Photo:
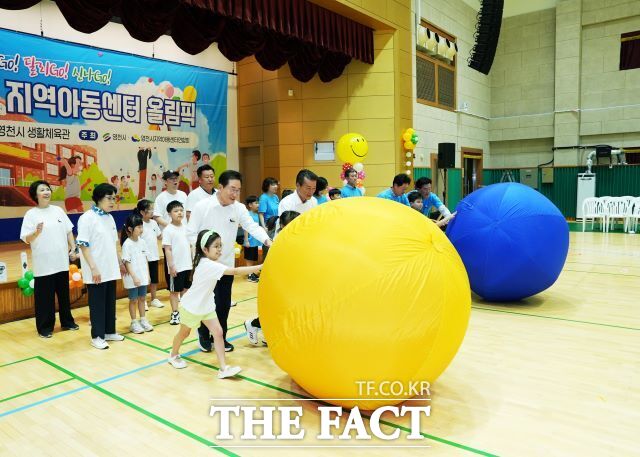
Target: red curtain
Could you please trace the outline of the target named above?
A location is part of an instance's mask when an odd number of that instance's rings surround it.
[[[317,72],[322,81],[327,82],[340,76],[352,58],[373,64],[373,32],[370,28],[304,0],[56,0],[57,5],[71,27],[85,33],[91,33],[101,28],[114,17],[119,17],[132,38],[150,43],[165,33],[169,33],[180,48],[191,54],[197,54],[216,41],[223,55],[233,62],[254,54],[261,67],[275,71],[287,62],[294,77],[303,82],[309,81]],[[41,0],[0,0],[0,9],[24,9],[37,4]]]
[[[620,64],[620,70],[636,69],[640,68],[640,31],[626,33],[621,35]]]

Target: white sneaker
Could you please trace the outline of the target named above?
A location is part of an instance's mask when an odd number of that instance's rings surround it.
[[[139,334],[144,333],[144,329],[139,320],[132,320],[130,327],[130,331],[135,334]]]
[[[162,308],[165,306],[160,300],[156,298],[157,299],[153,299],[150,304],[151,304],[151,306],[158,308]]]
[[[153,326],[150,324],[146,318],[141,318],[140,320],[140,324],[144,331],[146,332],[150,332],[154,330]]]
[[[177,369],[181,369],[186,368],[187,364],[180,356],[179,354],[175,356],[171,356],[167,359],[168,363],[172,365],[173,367]]]
[[[234,307],[237,306],[238,302],[236,301],[231,301],[230,306],[230,307]]]
[[[145,309],[144,307],[145,311],[146,311],[150,310],[149,309],[147,302],[145,300]]]
[[[247,334],[249,341],[254,345],[258,345],[259,341],[257,335],[258,328],[251,325],[252,319],[247,319],[244,323],[244,324]]]
[[[126,338],[125,337],[117,333],[112,333],[114,334],[106,334],[105,336],[105,340],[108,341],[122,341]]]
[[[180,323],[180,316],[178,311],[173,311],[171,314],[170,322],[169,320],[170,325],[179,325]]]
[[[234,376],[238,374],[241,370],[241,367],[227,366],[223,369],[220,369],[219,373],[218,371],[218,379],[222,379]]]
[[[91,339],[91,345],[96,348],[99,349],[108,349],[109,345],[105,340],[100,337],[96,337]]]

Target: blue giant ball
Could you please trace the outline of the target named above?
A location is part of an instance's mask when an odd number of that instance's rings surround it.
[[[448,225],[446,233],[460,255],[468,273],[471,289],[487,301],[516,301],[536,294],[550,287],[557,279],[566,260],[569,244],[569,234],[568,225],[564,217],[555,205],[543,195],[529,187],[516,183],[502,183],[488,186],[475,191],[459,202],[455,219]]]

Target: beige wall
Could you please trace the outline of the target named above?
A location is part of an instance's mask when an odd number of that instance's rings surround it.
[[[560,0],[556,8],[504,19],[496,58],[491,73],[490,167],[511,167],[536,165],[555,158],[555,165],[580,165],[585,163],[585,152],[575,149],[552,151],[553,146],[591,145],[604,143],[619,146],[636,146],[640,144],[640,69],[619,72],[620,34],[640,29],[640,0],[626,0],[604,2],[597,0]]]
[[[263,150],[263,175],[277,177],[284,187],[293,187],[296,173],[303,167],[309,168],[328,179],[331,186],[342,186],[340,180],[341,162],[316,162],[313,157],[313,141],[337,141],[345,132],[361,133],[369,142],[369,153],[365,163],[367,195],[373,195],[387,187],[400,166],[400,132],[410,124],[412,116],[411,81],[411,66],[410,1],[346,1],[332,3],[343,14],[366,15],[375,19],[377,26],[386,30],[376,30],[374,38],[375,60],[373,66],[354,60],[348,65],[343,75],[330,83],[322,83],[317,76],[307,83],[302,83],[292,78],[287,65],[274,72],[264,71],[252,57],[238,63],[238,114],[240,147],[260,145]],[[324,2],[323,6],[330,7],[331,3]]]
[[[452,142],[456,144],[456,166],[460,168],[460,147],[469,147],[481,149],[487,154],[488,150],[488,129],[490,110],[490,78],[468,67],[466,60],[473,46],[476,20],[476,11],[461,0],[421,0],[420,8],[417,12],[422,18],[456,37],[459,50],[457,61],[457,107],[460,108],[466,102],[469,106],[467,112],[456,112],[435,108],[416,102],[415,89],[413,89],[414,111],[413,126],[417,131],[421,139],[416,148],[416,166],[430,167],[429,157],[431,153],[437,153],[438,143],[445,142]],[[415,76],[415,49],[412,62]]]

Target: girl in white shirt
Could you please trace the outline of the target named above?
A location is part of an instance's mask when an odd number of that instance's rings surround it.
[[[150,281],[148,289],[151,295],[151,306],[163,309],[164,305],[157,297],[157,288],[159,281],[158,271],[159,265],[159,257],[158,240],[162,238],[162,232],[157,223],[153,218],[154,204],[149,200],[143,199],[138,202],[134,211],[142,217],[143,223],[143,229],[141,237],[146,242],[148,253],[147,257],[149,270]],[[148,308],[145,301],[145,310],[148,310]]]
[[[217,282],[224,275],[247,275],[261,271],[262,265],[258,265],[250,267],[239,267],[231,268],[217,261],[222,253],[222,245],[220,236],[212,230],[204,230],[198,233],[196,244],[196,250],[191,288],[182,296],[180,306],[181,326],[173,341],[173,347],[168,361],[174,368],[186,368],[186,362],[179,356],[179,349],[182,343],[188,336],[192,329],[199,327],[201,322],[206,325],[214,338],[214,346],[220,365],[218,376],[220,379],[234,376],[242,370],[238,367],[233,367],[226,364],[224,343],[222,327],[218,321],[215,308],[215,297],[213,291]]]
[[[131,332],[138,334],[153,331],[153,327],[146,318],[145,311],[145,301],[147,289],[149,282],[149,267],[147,262],[148,250],[146,243],[141,237],[143,230],[143,221],[141,216],[133,211],[128,217],[121,232],[122,258],[125,264],[128,274],[123,277],[123,282],[124,288],[128,290],[129,304],[129,310],[132,321],[130,328]],[[141,319],[136,319],[136,308],[137,308]]]
[[[110,184],[101,183],[94,188],[92,196],[95,205],[81,216],[78,221],[78,232],[77,243],[81,250],[81,260],[83,280],[87,287],[91,326],[91,345],[98,349],[109,349],[109,341],[123,341],[124,337],[116,332],[115,323],[116,281],[126,274],[126,270],[117,250],[118,235],[114,219],[109,213],[115,208],[117,189]]]

